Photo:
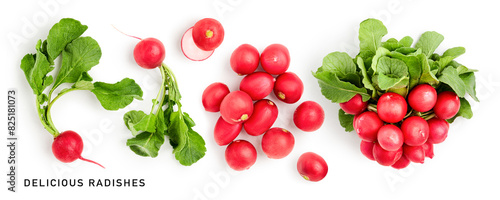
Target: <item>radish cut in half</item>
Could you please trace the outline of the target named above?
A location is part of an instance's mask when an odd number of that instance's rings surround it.
[[[192,35],[193,29],[193,27],[190,27],[184,34],[181,41],[181,48],[184,55],[189,59],[195,61],[201,61],[205,60],[211,56],[213,54],[214,50],[208,51],[203,50],[198,47],[197,46],[194,42]]]

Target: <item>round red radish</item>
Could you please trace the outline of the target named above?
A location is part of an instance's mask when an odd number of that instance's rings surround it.
[[[442,142],[447,138],[449,126],[449,123],[445,120],[437,118],[432,118],[427,121],[429,128],[429,136],[428,140],[430,143],[437,144]]]
[[[254,106],[253,112],[251,116],[243,125],[245,130],[249,135],[256,136],[260,135],[267,131],[273,125],[276,120],[278,116],[278,109],[275,103],[267,99],[263,99],[256,102]]]
[[[206,111],[213,112],[218,112],[220,109],[220,105],[225,96],[230,93],[230,91],[228,87],[224,83],[216,82],[211,84],[204,90],[204,91],[202,95],[202,103]]]
[[[238,136],[242,129],[242,125],[241,123],[235,124],[230,124],[228,123],[220,117],[219,118],[216,123],[214,130],[214,138],[216,142],[219,146],[224,146],[230,143]]]
[[[306,152],[300,156],[297,162],[297,169],[300,175],[306,180],[310,181],[317,182],[321,180],[327,175],[328,171],[328,166],[326,162],[322,157],[315,153],[311,152]]]
[[[367,111],[362,113],[355,118],[357,120],[353,123],[354,127],[354,128],[358,135],[360,139],[361,139],[368,142],[373,142],[377,140],[377,134],[379,130],[384,124],[383,122],[375,112],[371,111]]]
[[[294,112],[293,119],[295,125],[301,130],[306,132],[310,132],[318,130],[322,125],[324,121],[325,115],[324,111],[321,106],[317,103],[313,101],[305,101],[298,106]]]
[[[377,143],[375,143],[373,150],[373,154],[376,161],[380,164],[384,166],[390,166],[400,159],[403,154],[403,153],[402,147],[395,151],[388,151],[384,149]]]
[[[413,88],[410,92],[408,96],[408,102],[411,108],[412,108],[416,111],[421,112],[426,112],[432,109],[434,106],[436,102],[437,98],[437,93],[435,89],[431,86],[428,84],[420,84]]]
[[[404,155],[402,155],[401,158],[392,165],[390,166],[396,169],[401,169],[405,168],[410,164],[410,160],[408,160],[408,158]]]
[[[361,140],[360,147],[361,153],[366,157],[371,160],[375,161],[373,154],[373,147],[375,143],[373,142],[366,142],[368,141]]]
[[[220,22],[214,19],[210,18],[205,18],[198,21],[193,27],[192,37],[195,44],[202,50],[206,51],[210,51],[215,49],[220,46],[224,38],[224,30]]]
[[[432,159],[434,157],[433,144],[429,142],[427,142],[422,145],[424,151],[425,157],[431,158]]]
[[[402,131],[396,126],[391,124],[389,124],[381,127],[378,132],[377,136],[377,140],[381,147],[386,150],[389,151],[395,151],[402,147],[404,140]]]
[[[143,39],[138,43],[136,45],[133,52],[134,58],[137,64],[142,67],[146,69],[152,69],[157,67],[161,65],[165,57],[165,50],[164,46],[162,42],[155,38],[146,38],[144,39]]]
[[[280,44],[272,44],[265,48],[262,53],[260,58],[260,62],[264,70],[269,73],[274,75],[278,75],[286,72],[286,71],[289,67],[290,61],[290,57],[288,49],[284,46]]]
[[[249,169],[256,161],[257,157],[257,152],[254,146],[249,142],[245,140],[237,140],[232,142],[232,143],[228,145],[225,151],[225,159],[228,165],[233,169],[237,171],[241,171]]]
[[[55,157],[60,161],[65,163],[69,163],[74,161],[78,159],[96,164],[104,168],[103,166],[98,163],[91,160],[86,159],[81,156],[83,149],[83,141],[79,134],[73,131],[68,130],[63,132],[57,136],[54,140],[52,144],[52,151]]]
[[[247,93],[240,91],[233,91],[228,94],[221,102],[220,111],[222,118],[227,122],[231,124],[241,123],[247,120],[251,117],[253,110],[253,103],[251,97]]]
[[[425,156],[425,152],[422,146],[412,146],[404,145],[403,148],[403,152],[406,157],[411,161],[415,163],[424,163]]]
[[[291,104],[296,102],[300,99],[304,89],[304,86],[301,80],[295,73],[289,72],[285,72],[277,77],[275,82],[274,89],[274,93],[278,99],[286,103],[287,103]]]
[[[282,128],[275,128],[270,129],[263,135],[261,143],[263,152],[271,159],[280,159],[285,157],[290,154],[293,149],[295,142],[293,135],[287,130]]]
[[[400,95],[396,93],[389,92],[384,94],[379,98],[377,105],[377,111],[380,118],[382,120],[388,123],[396,123],[402,120],[406,114],[407,110],[407,104],[404,98]]]
[[[433,109],[434,112],[438,118],[446,120],[451,118],[455,116],[458,112],[460,108],[460,102],[459,97],[453,92],[449,91],[445,91],[438,94],[436,103]]]
[[[257,49],[251,45],[247,44],[242,44],[233,51],[230,58],[230,65],[233,71],[237,73],[239,75],[244,75],[253,73],[258,67],[259,63],[259,53]]]
[[[422,118],[418,116],[412,116],[405,119],[402,124],[401,127],[404,137],[404,143],[410,146],[419,146],[424,144],[427,140],[429,136],[429,127],[426,121]]]
[[[342,110],[348,114],[355,115],[357,115],[363,112],[367,108],[368,102],[363,102],[360,94],[356,94],[355,96],[348,101],[347,102],[339,103],[340,106]]]
[[[274,86],[274,77],[273,77],[269,74],[265,72],[255,72],[253,73],[248,75],[244,77],[241,81],[239,86],[240,90],[245,92],[250,95],[250,96],[254,101],[262,99],[269,95],[272,91]]]
[[[193,61],[202,61],[207,59],[213,54],[214,50],[206,51],[199,48],[197,46],[194,42],[192,37],[193,27],[190,27],[184,34],[181,40],[181,49],[184,55],[189,59]]]

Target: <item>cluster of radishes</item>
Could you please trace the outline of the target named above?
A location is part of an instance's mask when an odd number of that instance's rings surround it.
[[[230,60],[231,69],[239,75],[245,75],[239,86],[239,90],[230,92],[229,88],[224,83],[216,82],[208,86],[203,93],[202,102],[206,111],[215,112],[220,111],[221,116],[216,123],[214,130],[214,138],[217,144],[221,146],[228,145],[225,152],[225,158],[228,165],[233,169],[239,171],[248,169],[256,162],[257,156],[256,147],[246,140],[235,140],[243,128],[251,136],[262,136],[261,144],[263,152],[271,159],[280,159],[286,157],[293,149],[295,142],[293,134],[284,128],[272,127],[278,116],[278,106],[272,101],[266,98],[273,90],[276,97],[283,102],[290,104],[296,103],[301,98],[304,88],[302,81],[295,73],[287,72],[290,62],[289,50],[281,44],[272,44],[265,48],[260,56],[256,48],[248,44],[243,44],[233,51]],[[312,101],[305,101],[295,109],[293,120],[296,126],[300,129],[307,132],[314,131],[320,128],[324,120],[324,112],[320,105]],[[327,169],[326,162],[316,154],[310,152],[303,155],[297,165],[299,173],[308,180],[319,181],[326,175]],[[256,71],[260,63],[264,71]]]
[[[340,107],[347,113],[355,115],[353,123],[354,129],[362,140],[360,146],[361,151],[368,159],[373,160],[384,166],[392,166],[393,168],[400,169],[407,167],[410,162],[420,163],[424,163],[425,156],[431,158],[434,156],[433,145],[443,142],[446,138],[448,134],[449,125],[446,120],[455,116],[459,110],[460,106],[460,101],[458,97],[454,92],[448,91],[444,91],[437,94],[436,90],[431,86],[427,84],[421,84],[412,89],[409,94],[406,102],[405,98],[398,94],[390,92],[383,94],[378,100],[376,109],[368,109],[374,111],[365,111],[367,107],[367,102],[363,102],[359,93],[347,102],[340,104]],[[419,115],[407,114],[409,109],[416,111],[411,113],[420,113]],[[410,107],[408,110],[407,106],[407,102]]]

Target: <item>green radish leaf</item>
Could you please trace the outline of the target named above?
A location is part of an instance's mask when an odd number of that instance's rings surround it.
[[[384,42],[382,42],[381,46],[389,50],[389,51],[393,51],[399,48],[404,46],[398,42],[399,41],[394,38],[390,38],[390,39]]]
[[[465,48],[461,47],[453,47],[455,48],[451,48],[445,51],[438,61],[438,63],[440,67],[440,71],[441,71],[451,63],[451,61],[452,61],[459,56],[465,53]]]
[[[413,43],[413,38],[409,36],[406,36],[402,38],[399,42],[399,45],[400,43],[402,47],[410,48]]]
[[[415,46],[415,48],[421,48],[423,53],[428,57],[430,57],[444,39],[444,37],[440,34],[434,31],[428,31],[424,33],[423,33],[417,42]]]
[[[371,77],[368,76],[363,60],[361,57],[358,57],[357,59],[358,69],[359,67],[363,76],[362,81],[362,82],[365,88],[366,88],[375,92],[376,91],[371,81]]]
[[[476,72],[479,70],[471,69],[470,69],[454,61],[452,61],[451,63],[450,61],[450,66],[452,66],[456,68],[457,68],[457,73],[458,71],[459,75],[467,73]]]
[[[96,96],[99,101],[104,108],[108,110],[117,110],[125,107],[131,103],[135,99],[142,100],[143,93],[139,85],[137,85],[133,79],[125,78],[120,81],[114,84],[105,83],[101,82],[94,82],[94,89],[91,90]]]
[[[376,73],[378,69],[377,68],[378,62],[380,58],[385,56],[391,53],[390,52],[390,51],[382,47],[380,47],[376,52],[376,53],[372,60],[371,69],[373,70],[374,74]]]
[[[137,133],[142,131],[156,133],[157,131],[157,126],[156,128],[157,122],[157,116],[153,114],[148,114],[150,115],[146,115],[137,122],[133,127],[136,131],[136,135]],[[141,115],[140,113],[137,115]],[[136,116],[134,117],[138,117],[140,116]],[[133,133],[132,133],[133,135],[135,134]]]
[[[419,81],[419,84],[424,84],[426,83],[431,85],[435,85],[439,83],[439,80],[436,78],[435,73],[434,74],[431,70],[431,67],[428,60],[424,54],[420,54],[416,56],[420,61],[422,65],[422,74]]]
[[[463,117],[467,119],[471,119],[473,115],[473,113],[471,107],[468,101],[464,98],[460,98],[460,108],[456,115],[453,117],[447,120],[450,123],[454,122],[454,120],[458,117]]]
[[[359,43],[360,48],[360,52],[367,52],[364,54],[369,56],[369,55],[373,56],[381,45],[381,41],[383,36],[384,36],[388,33],[387,29],[381,21],[376,19],[367,19],[360,23],[359,34],[358,39],[359,37],[360,45]],[[366,61],[367,57],[361,57]]]
[[[464,82],[460,77],[457,71],[454,67],[450,66],[445,68],[442,72],[441,76],[439,76],[439,81],[445,83],[451,87],[456,94],[460,97],[464,97],[466,92],[466,86]]]
[[[408,55],[417,51],[417,49],[410,47],[401,47],[399,48],[394,51],[393,52],[393,53],[396,52],[406,55]]]
[[[53,80],[52,76],[47,76],[47,74],[55,68],[51,67],[45,55],[41,51],[40,47],[41,43],[41,40],[39,40],[36,47],[37,53],[36,55],[30,54],[25,55],[21,61],[21,68],[24,72],[26,78],[35,95],[39,95],[43,93],[43,92],[48,86],[52,84]]]
[[[349,114],[345,113],[342,109],[339,109],[339,113],[338,114],[340,125],[344,128],[346,132],[349,132],[354,131],[353,123],[354,115]]]
[[[368,101],[371,97],[367,92],[366,88],[358,88],[353,84],[348,82],[340,81],[336,74],[329,72],[321,72],[319,69],[317,73],[313,73],[313,76],[318,79],[318,82],[321,89],[322,94],[328,99],[335,103],[341,103],[346,102],[357,94],[361,94],[363,101]]]
[[[188,128],[189,128],[186,124],[183,118],[183,115],[177,111],[172,113],[171,113],[168,127],[167,132],[168,138],[169,136],[170,143],[174,149],[173,148],[173,153],[176,153],[182,150],[188,141],[187,140]]]
[[[387,90],[392,88],[396,89],[405,87],[409,85],[408,68],[404,62],[398,59],[386,57],[384,56],[379,59],[377,66],[378,76],[373,76],[377,78],[377,84],[381,90]]]
[[[82,25],[79,21],[69,18],[63,18],[50,29],[49,34],[46,41],[46,47],[49,59],[48,58],[49,63],[53,64],[53,62],[65,48],[68,44],[74,40],[79,37],[86,31],[88,27],[86,25]]]
[[[147,115],[142,111],[130,110],[132,111],[127,112],[123,117],[124,122],[127,127],[131,132],[133,136],[134,136],[138,135],[139,131],[143,131],[135,128],[135,127],[142,119],[146,118]],[[147,128],[147,125],[146,126]]]
[[[158,156],[158,152],[161,146],[163,145],[164,141],[164,136],[161,134],[154,133],[150,132],[142,132],[135,137],[127,140],[127,145],[132,151],[138,155],[146,157],[151,157],[153,158]]]
[[[475,91],[476,85],[474,72],[469,72],[467,73],[459,74],[460,79],[463,81],[466,87],[465,88],[466,91],[471,97],[473,99],[477,102],[479,102],[479,100],[476,95],[476,89]]]
[[[164,112],[163,109],[159,109],[157,113],[156,114],[156,133],[160,134],[165,135],[165,131],[167,130],[167,127],[164,116]]]
[[[382,90],[397,89],[406,87],[409,83],[409,79],[407,76],[401,77],[396,77],[392,75],[388,76],[383,74],[380,74],[375,77],[379,78],[377,79],[377,83],[380,89]]]
[[[347,53],[343,52],[333,52],[324,57],[323,59],[322,68],[321,66],[322,71],[327,71],[331,72],[335,74],[340,78],[345,78],[349,74],[356,73],[356,66],[352,59]]]
[[[79,80],[81,81],[77,81],[72,87],[72,88],[76,88],[82,90],[89,90],[89,91],[94,89],[94,85],[91,81]]]
[[[189,128],[186,134],[186,142],[184,147],[179,151],[175,152],[175,157],[180,163],[181,164],[185,166],[190,166],[194,163],[195,163],[200,159],[204,157],[206,151],[205,142],[201,136],[196,132],[190,128]]]
[[[409,86],[408,88],[409,90],[418,85],[422,72],[421,73],[422,68],[422,64],[419,59],[415,56],[410,56],[406,55],[396,52],[392,52],[388,55],[394,58],[396,58],[403,61],[406,65],[407,66],[410,80],[409,81]]]

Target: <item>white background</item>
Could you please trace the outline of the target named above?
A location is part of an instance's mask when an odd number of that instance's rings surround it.
[[[38,197],[84,199],[103,196],[121,198],[153,197],[159,199],[375,199],[420,199],[424,198],[499,199],[500,160],[498,120],[498,102],[500,87],[498,59],[499,34],[498,23],[500,16],[496,1],[410,1],[399,0],[379,1],[279,1],[258,0],[140,1],[68,1],[43,0],[39,1],[4,1],[0,7],[2,75],[1,106],[2,142],[6,137],[6,104],[7,88],[17,89],[18,121],[18,193],[13,195],[7,191],[6,181],[0,183],[2,199],[24,199]],[[446,36],[437,53],[456,46],[465,46],[468,52],[457,60],[468,67],[480,70],[476,75],[479,103],[472,102],[474,117],[470,120],[458,119],[451,126],[447,140],[443,143],[435,146],[435,158],[422,164],[411,164],[408,169],[397,171],[368,160],[359,151],[359,140],[355,133],[346,133],[339,124],[337,114],[339,107],[324,98],[311,72],[319,67],[325,54],[335,51],[346,51],[353,57],[358,52],[357,31],[360,21],[371,17],[379,18],[387,26],[389,34],[383,39],[412,36],[416,41],[423,31],[434,30]],[[280,160],[268,160],[260,148],[259,137],[250,137],[243,133],[240,137],[251,141],[259,151],[256,164],[248,171],[236,173],[228,168],[224,159],[224,147],[217,146],[213,139],[213,128],[219,114],[205,112],[201,103],[201,93],[211,82],[222,81],[235,91],[241,78],[230,69],[229,58],[232,51],[243,42],[251,44],[261,51],[269,44],[280,43],[288,47],[291,55],[290,71],[297,73],[304,83],[305,91],[300,101],[313,100],[321,104],[326,112],[325,124],[318,131],[311,133],[300,132],[291,122],[293,111],[299,105],[278,103],[280,114],[275,126],[287,128],[295,135],[296,146],[289,156]],[[144,90],[144,101],[135,101],[131,106],[119,111],[105,111],[93,95],[86,91],[73,92],[60,99],[53,108],[52,115],[58,130],[74,130],[81,134],[85,142],[83,156],[101,163],[106,169],[81,161],[68,164],[61,163],[54,158],[51,151],[52,138],[41,126],[35,110],[35,98],[19,67],[21,58],[27,53],[33,53],[37,39],[46,39],[50,27],[64,17],[76,18],[90,28],[83,34],[99,41],[103,54],[100,63],[89,72],[96,81],[115,82],[125,77],[134,78]],[[207,150],[205,157],[191,167],[181,166],[171,153],[172,149],[168,144],[163,145],[157,158],[146,158],[135,155],[125,144],[131,135],[122,122],[123,113],[133,109],[149,110],[160,84],[159,70],[146,70],[137,66],[131,54],[137,41],[118,33],[111,25],[138,37],[154,37],[160,39],[166,47],[165,63],[171,67],[177,76],[182,96],[183,110],[191,115],[197,124],[194,128],[205,138]],[[181,35],[198,20],[205,17],[216,18],[224,25],[226,35],[223,43],[207,61],[193,62],[184,57],[180,49]],[[105,188],[23,187],[24,179],[54,179],[121,179],[144,178],[147,186],[140,188]],[[311,150],[324,157],[330,169],[325,179],[316,183],[303,180],[296,171],[296,161],[301,154]],[[0,162],[1,180],[5,180],[7,171],[7,148],[2,144]],[[8,39],[15,36],[23,38],[16,43]],[[271,94],[269,99],[278,100]]]

